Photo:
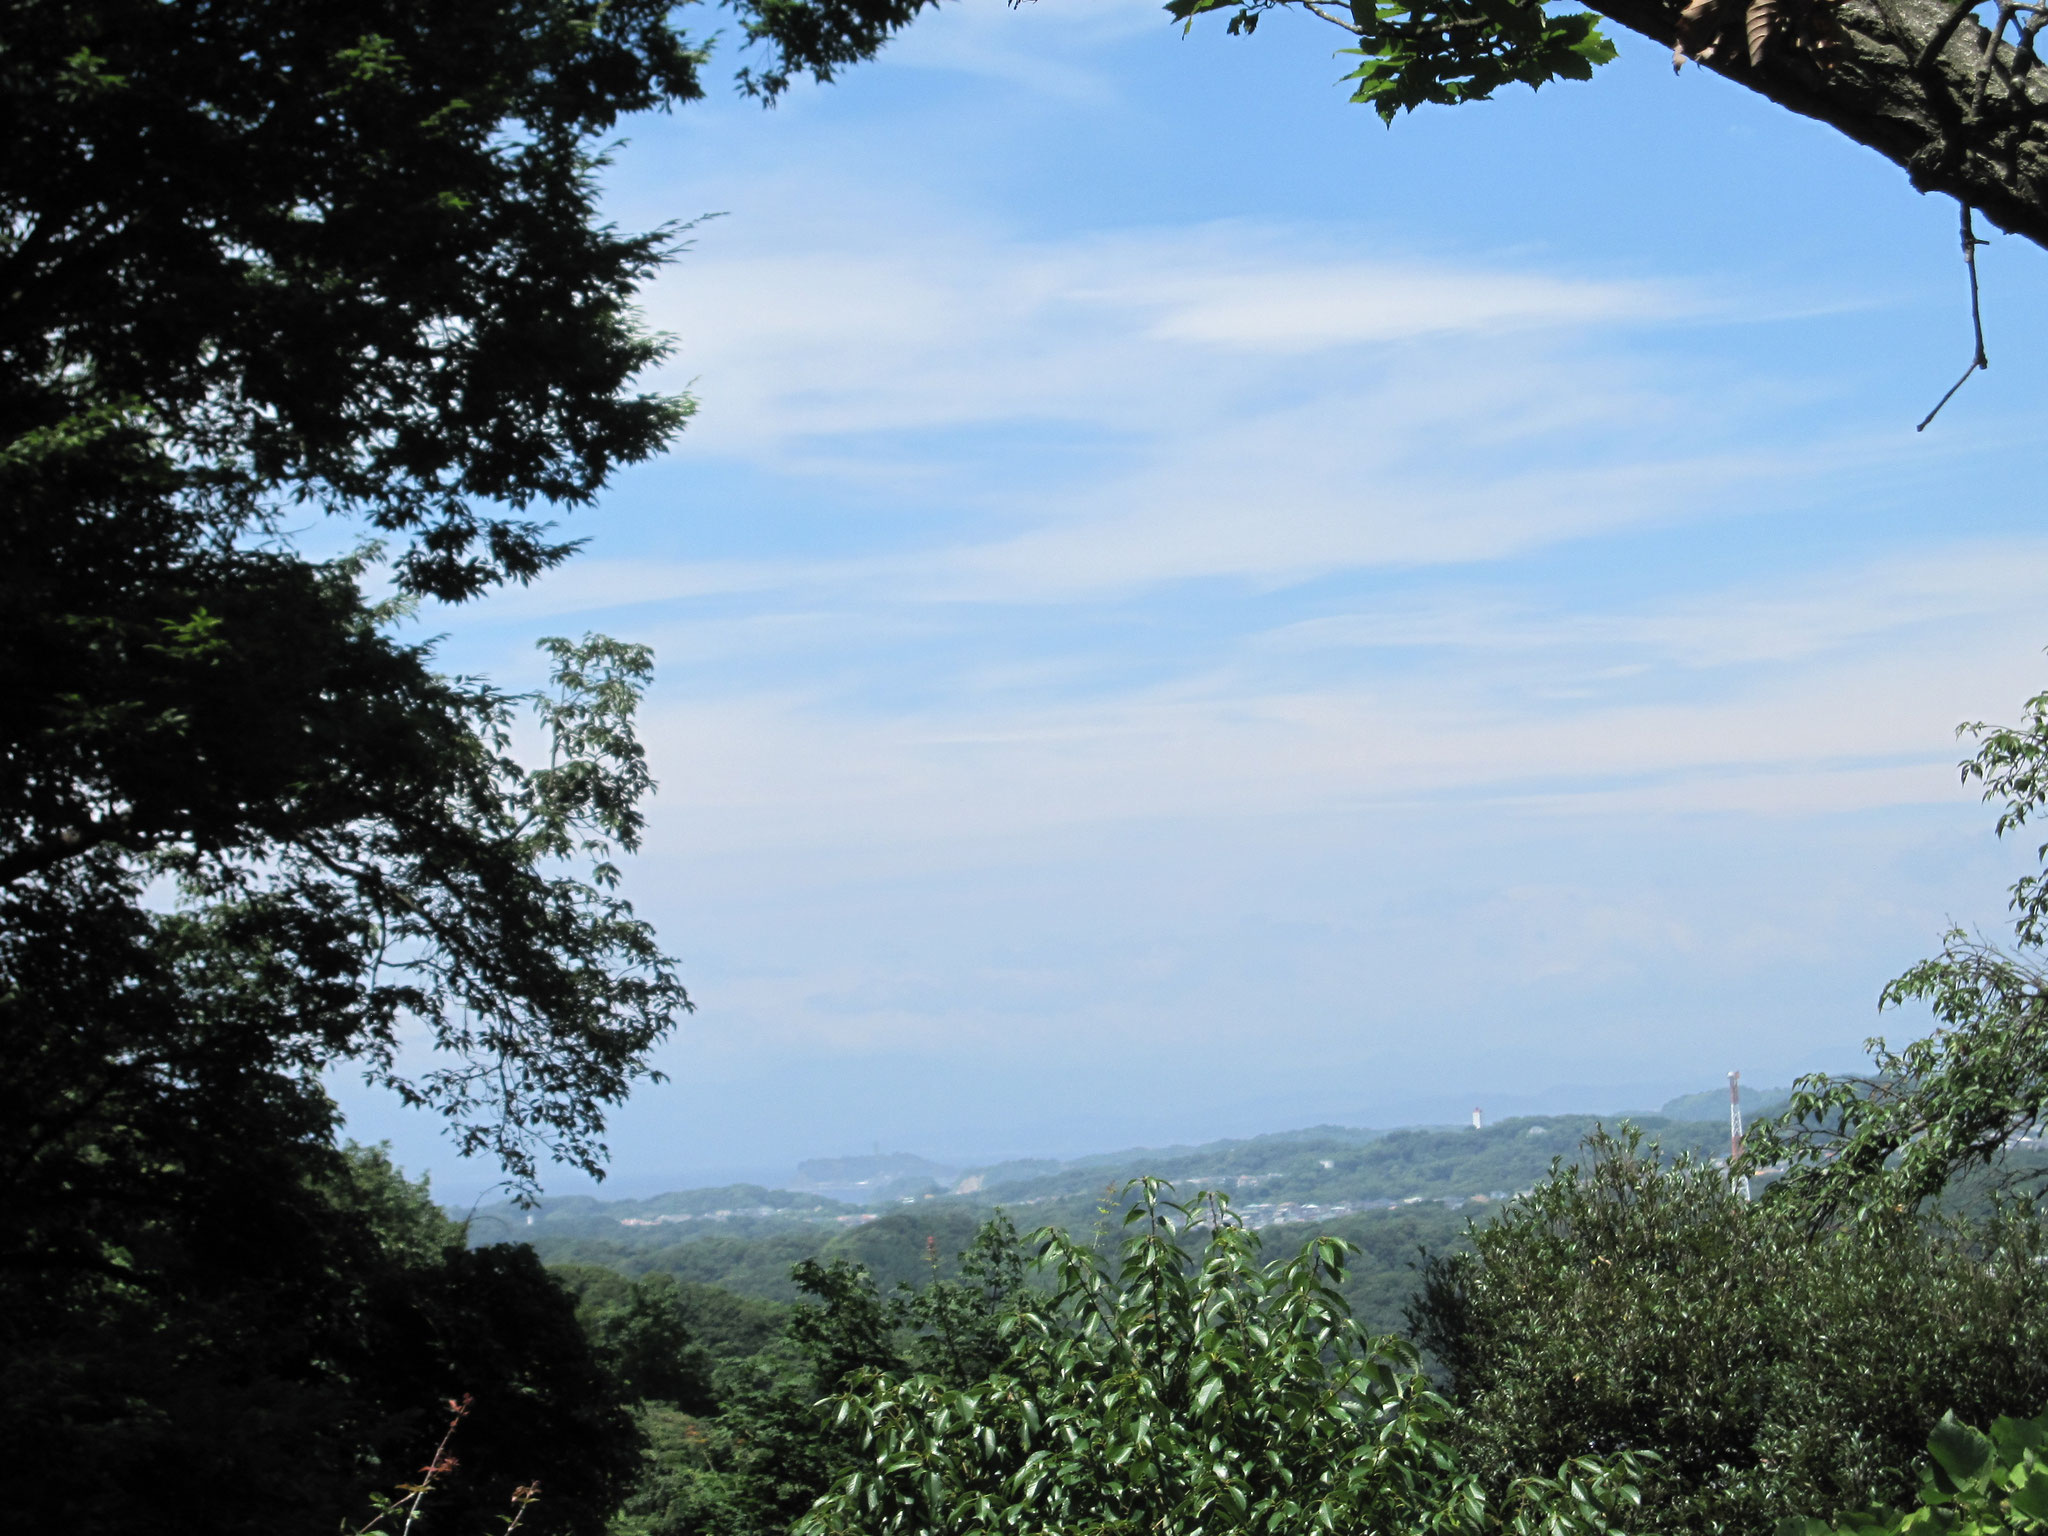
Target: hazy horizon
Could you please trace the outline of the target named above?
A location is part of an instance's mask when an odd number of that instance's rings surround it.
[[[1685,1094],[1716,1091],[1720,1085],[1680,1089],[1657,1098],[1653,1084],[1612,1090],[1581,1085],[1558,1085],[1538,1093],[1495,1095],[1493,1106],[1478,1104],[1436,1114],[1434,1105],[1421,1118],[1387,1118],[1366,1122],[1331,1119],[1207,1135],[1191,1135],[1130,1146],[1076,1143],[1059,1147],[1014,1147],[994,1153],[944,1152],[872,1141],[868,1145],[792,1156],[786,1162],[714,1163],[665,1170],[635,1163],[627,1174],[615,1173],[601,1182],[565,1176],[548,1179],[549,1196],[592,1195],[602,1199],[638,1199],[673,1192],[748,1184],[787,1189],[800,1183],[797,1165],[810,1159],[908,1153],[963,1173],[1017,1159],[1040,1158],[1068,1161],[1123,1152],[1161,1151],[1332,1126],[1348,1130],[1453,1129],[1467,1125],[1472,1108],[1482,1109],[1486,1123],[1542,1115],[1651,1115]],[[457,1163],[451,1176],[435,1179],[435,1195],[445,1203],[458,1206],[491,1197],[496,1183],[464,1178],[464,1166]],[[1764,1084],[1766,1090],[1786,1085]]]

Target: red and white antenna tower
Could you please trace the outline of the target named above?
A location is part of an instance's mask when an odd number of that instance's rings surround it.
[[[1730,1099],[1730,1147],[1729,1164],[1731,1173],[1742,1156],[1744,1139],[1743,1123],[1739,1092],[1740,1071],[1731,1071],[1728,1075]],[[1743,1199],[1747,1201],[1752,1198],[1749,1178],[1745,1173],[1737,1181]]]

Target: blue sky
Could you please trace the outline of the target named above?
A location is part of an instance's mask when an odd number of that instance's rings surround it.
[[[830,89],[800,89],[773,112],[725,97],[632,125],[609,184],[613,212],[631,226],[718,212],[646,300],[702,410],[676,449],[571,521],[585,556],[535,588],[429,618],[451,666],[528,682],[537,635],[597,630],[654,644],[661,672],[643,723],[662,791],[629,890],[681,958],[699,1007],[613,1128],[617,1191],[786,1172],[797,1158],[881,1148],[963,1160],[1489,1112],[1649,1106],[1741,1067],[1752,1082],[1853,1062],[1877,1020],[1876,991],[1953,921],[1995,929],[2026,849],[2000,846],[1957,773],[1956,721],[2008,717],[2048,680],[2048,547],[2037,495],[2044,253],[2003,239],[1982,254],[1991,361],[1926,435],[1911,430],[1969,355],[1954,212],[1866,150],[1632,42],[1594,81],[1381,123],[1337,88],[1336,33],[1306,18],[1183,39],[1150,0],[963,0]],[[349,1089],[350,1122],[457,1195],[485,1184],[421,1122]]]

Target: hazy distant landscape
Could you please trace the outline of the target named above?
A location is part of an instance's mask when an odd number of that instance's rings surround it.
[[[1254,1229],[1283,1228],[1288,1248],[1314,1232],[1343,1237],[1362,1249],[1345,1290],[1364,1322],[1376,1330],[1398,1329],[1418,1249],[1443,1251],[1460,1244],[1466,1228],[1547,1175],[1556,1159],[1570,1163],[1596,1128],[1634,1124],[1668,1153],[1713,1159],[1728,1153],[1726,1090],[1713,1088],[1672,1100],[1655,1112],[1512,1117],[1485,1125],[1381,1129],[1319,1126],[1192,1145],[1126,1149],[1070,1159],[1016,1160],[959,1169],[899,1151],[803,1161],[783,1188],[741,1183],[616,1201],[581,1195],[545,1200],[528,1211],[504,1200],[467,1214],[472,1243],[525,1241],[549,1264],[593,1265],[636,1276],[657,1275],[783,1303],[799,1294],[789,1272],[798,1261],[844,1259],[863,1265],[884,1288],[929,1280],[933,1252],[947,1275],[981,1223],[1000,1209],[1025,1230],[1051,1225],[1078,1234],[1109,1230],[1121,1185],[1142,1173],[1167,1178],[1184,1199],[1200,1189],[1219,1189]],[[1754,1120],[1783,1106],[1788,1088],[1744,1091],[1745,1115]]]

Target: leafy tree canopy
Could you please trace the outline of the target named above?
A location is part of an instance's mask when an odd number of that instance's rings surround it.
[[[547,1489],[550,1528],[596,1536],[636,1470],[636,1441],[620,1388],[578,1330],[572,1302],[524,1248],[468,1249],[421,1182],[404,1179],[380,1150],[284,1140],[258,1122],[221,1162],[234,1162],[239,1178],[195,1179],[148,1193],[163,1202],[102,1230],[123,1243],[104,1273],[82,1277],[62,1263],[24,1277],[17,1256],[0,1278],[0,1433],[11,1450],[0,1466],[0,1497],[21,1527],[102,1536],[158,1528],[190,1511],[221,1536],[330,1531],[377,1492],[413,1479],[438,1440],[447,1399],[472,1398],[455,1471],[436,1492],[434,1524],[457,1533],[494,1531],[511,1489],[539,1479]]]
[[[548,518],[593,499],[619,467],[658,453],[691,409],[634,381],[666,348],[634,312],[637,288],[675,248],[679,230],[619,231],[597,209],[606,145],[625,118],[700,95],[708,55],[669,0],[367,0],[3,0],[0,47],[0,689],[0,1169],[11,1203],[0,1245],[0,1428],[16,1452],[2,1497],[19,1513],[53,1490],[78,1502],[53,1528],[119,1531],[262,1484],[232,1520],[268,1530],[331,1526],[342,1490],[392,1443],[382,1421],[476,1389],[470,1454],[506,1426],[475,1384],[496,1381],[555,1427],[520,1441],[532,1463],[623,1420],[562,1296],[529,1253],[425,1254],[432,1223],[400,1222],[389,1243],[350,1211],[324,1074],[351,1067],[448,1120],[461,1150],[489,1155],[526,1192],[548,1156],[600,1171],[603,1120],[689,1003],[673,963],[619,893],[616,857],[637,847],[651,778],[632,725],[652,668],[646,649],[597,637],[546,641],[548,684],[523,696],[438,671],[431,646],[398,637],[411,605],[531,579],[572,552]],[[900,0],[733,0],[761,95],[861,58],[920,7]],[[617,1458],[601,1450],[553,1480],[583,1529],[602,1515]],[[307,558],[293,530],[328,514],[367,542],[349,559]],[[179,1488],[142,1517],[121,1491]]]
[[[1490,1488],[1586,1451],[1630,1447],[1656,1454],[1642,1475],[1639,1529],[1652,1532],[1763,1531],[1785,1517],[1828,1519],[1910,1494],[1914,1457],[1946,1408],[1976,1420],[2035,1411],[2048,1395],[2048,1232],[2020,1210],[1977,1224],[1888,1210],[1866,1223],[1815,1231],[1790,1201],[1742,1201],[1721,1166],[1661,1158],[1634,1130],[1590,1140],[1583,1154],[1470,1235],[1471,1252],[1431,1260],[1409,1318],[1416,1337],[1444,1370],[1457,1411],[1447,1430],[1464,1466]]]
[[[630,724],[651,668],[646,650],[598,639],[548,642],[553,686],[526,698],[435,672],[431,648],[394,638],[407,604],[531,578],[570,552],[540,516],[590,500],[618,466],[654,454],[688,416],[689,401],[636,391],[633,378],[665,350],[634,314],[635,289],[675,247],[674,230],[625,234],[597,215],[604,142],[625,116],[698,96],[707,59],[666,0],[456,0],[451,5],[327,7],[253,0],[17,0],[0,39],[0,474],[1,676],[12,704],[0,733],[0,945],[8,1106],[23,1129],[16,1176],[57,1194],[120,1125],[182,1101],[221,1114],[251,1071],[287,1074],[304,1088],[344,1057],[455,1124],[462,1150],[491,1153],[529,1189],[545,1154],[598,1170],[602,1117],[688,1002],[671,963],[616,891],[615,853],[636,847],[650,778]],[[761,65],[742,84],[767,95],[863,56],[920,7],[902,0],[733,3]],[[324,564],[297,555],[286,529],[305,510],[347,515],[389,544]],[[396,1070],[397,1039],[413,1029],[442,1052],[424,1074]],[[548,756],[529,766],[511,752],[514,722],[531,707]],[[406,596],[380,604],[363,589],[379,557]],[[162,1168],[156,1151],[108,1167]]]
[[[527,580],[569,553],[532,511],[589,502],[616,467],[656,453],[690,411],[687,399],[636,392],[631,381],[666,348],[633,314],[633,291],[675,247],[676,229],[624,233],[596,215],[604,143],[623,117],[700,96],[708,49],[676,24],[696,12],[667,0],[456,0],[424,8],[383,0],[339,8],[284,0],[12,0],[0,53],[0,301],[0,433],[11,500],[39,493],[75,507],[89,488],[135,503],[172,499],[216,537],[275,527],[301,504],[354,514],[396,537],[397,575],[407,589],[460,598],[502,579]],[[930,0],[729,0],[764,63],[741,80],[771,97],[801,71],[823,75],[867,55]]]
[[[959,1261],[959,1279],[943,1278],[935,1243],[929,1245],[925,1283],[883,1293],[863,1265],[802,1259],[791,1268],[803,1302],[787,1310],[780,1337],[753,1350],[734,1347],[752,1330],[725,1329],[713,1380],[714,1405],[686,1413],[660,1404],[642,1405],[648,1447],[642,1475],[621,1513],[620,1530],[634,1536],[784,1536],[819,1496],[858,1467],[848,1436],[830,1423],[819,1402],[876,1372],[924,1371],[960,1387],[982,1378],[1007,1352],[997,1325],[1021,1300],[1024,1261],[1016,1230],[1001,1216],[984,1223]],[[717,1330],[736,1298],[698,1286],[689,1298],[691,1310]],[[586,1301],[631,1283],[579,1265],[571,1272]]]

